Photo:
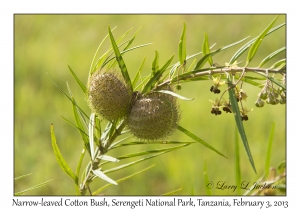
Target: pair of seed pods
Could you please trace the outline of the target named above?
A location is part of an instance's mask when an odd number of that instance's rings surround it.
[[[168,94],[157,92],[151,92],[142,96],[139,92],[132,93],[118,74],[113,71],[105,71],[101,69],[92,74],[89,80],[88,91],[88,102],[93,112],[94,112],[99,116],[111,121],[123,118],[125,118],[129,129],[133,135],[140,139],[147,140],[156,140],[165,138],[173,133],[177,126],[180,116],[176,98]],[[169,91],[172,88],[168,87]]]

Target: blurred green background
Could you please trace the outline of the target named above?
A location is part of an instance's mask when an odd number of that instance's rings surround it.
[[[152,42],[152,45],[129,52],[124,57],[130,76],[134,76],[145,56],[146,61],[144,68],[145,75],[150,73],[155,50],[159,51],[161,67],[175,52],[173,63],[178,61],[177,49],[184,21],[187,25],[187,55],[201,51],[205,31],[208,35],[210,44],[216,43],[215,49],[230,44],[248,36],[255,37],[274,19],[276,15],[14,15],[14,177],[30,173],[34,173],[26,178],[14,181],[14,190],[17,192],[48,180],[55,179],[45,186],[27,193],[26,195],[75,195],[75,188],[73,182],[59,167],[52,150],[50,134],[50,123],[54,124],[58,145],[64,157],[74,171],[84,144],[77,130],[62,119],[61,115],[73,122],[72,106],[68,99],[57,89],[46,73],[48,73],[63,90],[67,92],[66,83],[67,80],[77,101],[87,114],[91,114],[82,93],[69,71],[67,65],[71,67],[82,81],[86,83],[90,65],[95,52],[100,42],[107,35],[107,26],[117,27],[113,32],[116,39],[133,27],[128,36],[129,39],[140,26],[142,27],[132,46]],[[180,125],[192,132],[226,155],[230,159],[225,159],[198,143],[146,161],[118,172],[108,174],[111,178],[117,180],[155,163],[155,167],[103,192],[106,195],[159,195],[181,188],[177,195],[205,195],[205,184],[203,172],[204,162],[206,161],[209,178],[212,182],[225,181],[229,185],[235,185],[234,145],[235,127],[234,116],[224,113],[219,116],[212,115],[210,100],[217,97],[209,91],[213,81],[183,83],[180,94],[189,98],[196,98],[192,101],[179,101],[183,116]],[[286,124],[285,105],[267,106],[257,109],[254,104],[260,89],[244,83],[243,88],[249,96],[244,106],[255,109],[249,115],[249,120],[244,125],[257,170],[257,175],[253,171],[241,142],[240,149],[242,180],[254,182],[263,174],[269,135],[272,123],[276,122],[275,132],[272,150],[271,166],[277,166],[286,156]],[[256,67],[263,58],[272,52],[286,45],[285,26],[263,40],[256,56],[250,66]],[[214,62],[223,66],[243,44],[241,44],[213,56]],[[154,148],[153,144],[116,149],[109,154],[115,157],[133,152]],[[176,130],[169,140],[191,141],[193,140]],[[212,189],[213,195],[236,195],[232,190]],[[93,191],[106,183],[99,179],[91,184]],[[102,54],[111,46],[108,38],[98,54]],[[286,16],[281,14],[274,25],[278,25],[286,21]],[[285,53],[281,53],[267,65],[285,57]],[[237,61],[245,61],[247,53]],[[83,167],[89,159],[85,157]]]

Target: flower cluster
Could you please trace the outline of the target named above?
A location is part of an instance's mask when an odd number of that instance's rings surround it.
[[[255,104],[258,107],[263,107],[266,101],[267,104],[275,105],[279,103],[281,104],[285,104],[286,102],[286,92],[281,89],[280,87],[276,89],[271,85],[268,84],[271,82],[267,81],[266,84],[262,90],[258,95],[258,98]]]

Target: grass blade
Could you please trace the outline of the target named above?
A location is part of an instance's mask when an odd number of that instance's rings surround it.
[[[286,59],[282,59],[278,61],[273,64],[270,68],[271,69],[278,69],[279,70],[283,68],[286,64]]]
[[[173,54],[172,56],[161,69],[156,72],[148,82],[145,86],[142,92],[142,94],[146,93],[146,92],[151,90],[151,89],[154,85],[157,81],[158,82],[164,72],[170,64],[174,56]]]
[[[64,159],[60,151],[56,142],[56,136],[55,138],[54,128],[53,124],[51,124],[50,129],[51,133],[52,145],[56,159],[63,171],[72,179],[73,179],[77,186],[78,178],[72,170]]]
[[[87,92],[86,86],[82,83],[74,72],[68,64],[68,67],[72,75],[76,81],[77,83],[80,87],[84,93],[88,93]]]
[[[237,127],[239,132],[245,149],[247,153],[248,157],[253,169],[255,172],[256,174],[256,170],[255,166],[251,153],[250,148],[248,144],[247,138],[242,121],[242,120],[237,102],[235,94],[233,88],[229,88],[228,91],[230,99],[232,110],[235,120]],[[228,79],[228,86],[231,87],[232,83],[229,77]]]
[[[121,70],[123,77],[125,80],[127,84],[131,91],[131,93],[133,89],[132,86],[131,81],[128,73],[127,68],[122,57],[120,53],[117,45],[115,41],[109,26],[108,25],[108,30],[112,46],[116,56],[116,59]]]
[[[128,179],[134,176],[144,172],[150,169],[156,165],[152,165],[144,169],[130,175],[117,180],[115,181],[118,183],[119,183]],[[105,185],[94,192],[93,191],[92,195],[97,195],[107,188],[111,186],[113,184],[107,184]]]
[[[159,92],[171,95],[180,99],[185,100],[189,100],[187,101],[194,100],[194,98],[187,98],[176,93],[172,91],[164,90],[160,90],[156,91],[153,92]]]
[[[255,37],[255,38],[251,40],[240,48],[232,57],[229,62],[229,64],[233,64],[245,51],[249,48],[258,37]],[[281,24],[271,29],[265,36],[267,36],[277,30],[285,25],[285,23]]]
[[[13,194],[16,196],[21,195],[29,191],[39,188],[44,186],[49,182],[54,180],[55,179],[50,179],[52,180],[49,180],[34,186],[22,191],[20,191],[16,193]]]
[[[202,51],[203,55],[204,56],[210,53],[209,45],[208,36],[205,32],[204,34],[204,39],[202,47]],[[211,56],[209,56],[207,60],[209,63],[211,67],[213,65],[213,61]],[[205,64],[204,62],[203,66]]]
[[[32,175],[32,173],[27,174],[23,175],[22,175],[13,179],[17,180],[25,177]]]
[[[205,186],[206,191],[206,195],[210,195],[212,194],[211,191],[211,187],[208,185],[210,185],[210,181],[208,176],[206,164],[206,161],[204,161],[204,166],[203,171],[205,183],[204,187],[205,185],[206,187]]]
[[[235,174],[236,182],[236,186],[240,186],[241,182],[241,176],[240,163],[240,159],[239,144],[238,131],[236,127],[235,132]],[[241,195],[241,191],[240,187],[237,187],[237,195]]]
[[[275,51],[262,60],[262,61],[259,65],[258,67],[261,67],[265,64],[271,59],[275,56],[282,52],[286,50],[286,47],[283,47]]]
[[[187,24],[183,23],[183,29],[179,44],[178,49],[179,60],[181,65],[183,65],[185,63],[186,59],[186,25]]]
[[[178,125],[177,129],[182,132],[186,134],[188,136],[197,141],[206,147],[212,150],[218,154],[226,158],[227,158],[227,157],[217,150],[211,146],[203,140],[198,137],[190,132],[184,128]]]
[[[167,196],[172,195],[182,190],[182,188],[178,188],[180,189],[175,190],[162,194],[162,196]]]
[[[275,126],[275,122],[273,122],[272,127],[270,133],[268,144],[268,148],[267,153],[265,165],[265,177],[268,178],[270,167],[270,163],[271,155],[272,145],[274,137]]]

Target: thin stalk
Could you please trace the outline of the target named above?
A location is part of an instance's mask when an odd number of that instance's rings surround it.
[[[197,70],[180,75],[179,76],[172,79],[165,80],[165,81],[161,83],[156,87],[161,87],[169,85],[169,84],[184,80],[187,80],[191,78],[195,78],[205,76],[217,74],[226,73],[224,72],[234,74],[240,72],[251,72],[256,73],[258,72],[265,73],[267,69],[259,68],[242,67],[232,68],[228,67],[224,68],[219,67],[221,68],[216,68],[210,69],[203,71],[197,72]],[[276,74],[277,73],[282,73],[282,70],[270,70],[269,68],[268,72]]]

